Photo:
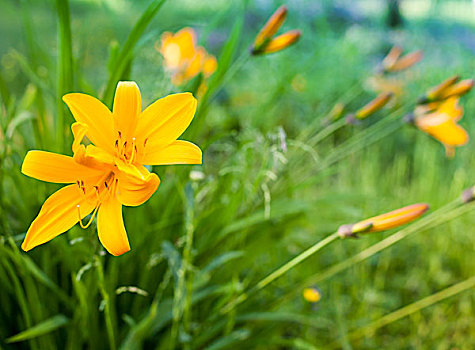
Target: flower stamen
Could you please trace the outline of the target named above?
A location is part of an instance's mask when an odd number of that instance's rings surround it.
[[[82,220],[80,210],[80,206],[78,203],[77,208],[78,214],[79,220],[78,220],[81,227],[81,228],[86,229],[92,224],[92,222],[96,215],[98,209],[100,205],[100,202],[95,208],[91,215],[90,219],[89,220],[85,226],[82,222]]]

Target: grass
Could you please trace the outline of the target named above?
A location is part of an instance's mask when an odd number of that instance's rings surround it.
[[[273,9],[249,2],[204,4],[188,1],[101,1],[14,2],[2,0],[0,48],[1,129],[0,134],[0,299],[0,349],[227,349],[238,348],[263,349],[410,349],[470,349],[474,347],[473,241],[473,204],[459,205],[459,193],[472,184],[475,159],[472,143],[458,149],[454,159],[446,159],[442,146],[422,132],[401,123],[401,117],[413,109],[416,98],[431,86],[452,75],[474,78],[473,27],[464,7],[445,16],[435,8],[405,6],[405,28],[393,32],[384,27],[381,10],[364,1],[356,10],[332,9],[327,1],[320,9],[308,4],[292,5],[284,29],[300,28],[304,34],[298,45],[269,56],[246,58],[247,50],[259,28]],[[197,115],[185,137],[199,144],[204,152],[203,166],[155,166],[162,182],[157,193],[143,206],[123,209],[132,251],[118,258],[106,254],[97,238],[95,224],[83,231],[78,225],[54,240],[25,254],[20,248],[24,235],[46,197],[59,187],[22,176],[19,169],[27,150],[40,149],[71,154],[70,114],[59,99],[67,91],[80,91],[102,97],[110,104],[117,79],[137,80],[146,105],[166,94],[182,90],[172,85],[161,65],[161,56],[153,47],[163,30],[175,31],[189,25],[199,30],[199,42],[219,58],[220,65],[200,103]],[[337,121],[326,129],[320,124],[337,102],[344,102],[352,112],[374,98],[367,79],[394,41],[402,44],[407,50],[424,49],[425,60],[400,77],[407,83],[400,105],[385,109],[355,127]],[[392,232],[371,234],[357,240],[337,240],[323,247],[339,226],[416,202],[429,202],[432,210],[422,219]],[[461,100],[467,114],[461,124],[473,135],[475,98],[469,94]],[[322,300],[315,306],[304,301],[300,292],[309,285],[321,289]],[[190,171],[202,171],[203,179],[190,177]]]

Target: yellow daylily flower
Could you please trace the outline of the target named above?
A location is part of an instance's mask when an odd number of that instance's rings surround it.
[[[440,103],[435,111],[423,114],[420,112],[415,114],[414,119],[415,125],[421,130],[432,136],[444,145],[448,157],[452,157],[455,153],[455,147],[464,145],[469,141],[469,137],[466,131],[459,125],[457,123],[462,117],[464,112],[462,107],[458,105],[459,97],[452,97],[441,103]]]
[[[202,164],[202,153],[199,147],[187,141],[177,140],[190,124],[196,110],[197,100],[189,93],[180,93],[167,96],[158,100],[142,111],[141,94],[135,82],[119,82],[116,90],[112,112],[97,98],[81,93],[71,93],[63,97],[76,121],[72,126],[74,136],[73,149],[74,157],[42,151],[29,151],[23,161],[22,172],[26,175],[43,181],[69,184],[51,195],[44,203],[38,215],[29,228],[21,248],[27,251],[54,238],[73,227],[78,221],[83,228],[90,224],[97,212],[97,227],[99,240],[108,252],[117,256],[130,250],[129,244],[122,216],[122,206],[137,206],[145,202],[158,188],[160,180],[156,174],[150,173],[144,165]],[[81,220],[92,212],[88,225],[83,225]],[[93,143],[86,146],[81,143],[85,137]]]
[[[341,225],[337,232],[342,238],[355,237],[360,233],[380,232],[404,225],[420,217],[429,209],[429,204],[421,203],[411,205],[374,217],[352,224]]]
[[[273,14],[259,32],[250,50],[252,55],[267,54],[280,51],[290,46],[299,40],[302,31],[296,30],[291,30],[274,38],[273,37],[281,27],[287,16],[288,11],[286,6],[280,6]]]
[[[430,89],[418,100],[419,104],[422,104],[435,101],[440,100],[442,95],[448,88],[452,86],[459,80],[459,76],[454,76],[445,80],[439,84],[435,86]]]
[[[207,52],[203,47],[196,45],[196,32],[191,28],[183,28],[175,34],[168,32],[163,33],[161,37],[161,44],[158,50],[162,55],[164,59],[164,65],[167,70],[171,72],[173,85],[179,85],[185,83],[202,72],[206,79],[213,74],[217,68],[217,61],[215,57]]]

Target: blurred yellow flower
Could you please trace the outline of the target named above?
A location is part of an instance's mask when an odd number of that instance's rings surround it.
[[[173,85],[180,85],[195,77],[201,72],[206,79],[217,70],[217,61],[215,57],[207,52],[202,46],[196,46],[196,36],[195,31],[191,28],[184,28],[174,34],[169,32],[163,33],[161,37],[161,45],[158,49],[164,59],[164,67],[171,73]]]
[[[429,204],[421,203],[411,205],[374,217],[352,224],[341,225],[337,232],[342,238],[353,237],[360,233],[380,232],[404,225],[418,218],[422,215],[429,209]]]
[[[409,53],[401,57],[402,51],[401,47],[394,46],[383,60],[381,64],[381,70],[383,73],[388,72],[397,72],[405,70],[409,68],[419,62],[423,57],[423,52],[420,50]]]
[[[23,161],[22,172],[26,175],[43,181],[69,184],[51,195],[44,203],[39,214],[28,230],[21,249],[27,251],[54,238],[72,227],[79,221],[82,227],[88,227],[97,212],[97,227],[99,240],[108,252],[114,255],[120,255],[130,250],[129,244],[122,216],[122,205],[137,206],[145,202],[158,188],[160,181],[157,175],[149,172],[145,165],[190,164],[202,164],[202,153],[199,147],[189,142],[176,139],[186,130],[192,120],[196,109],[196,99],[189,93],[181,93],[167,96],[158,100],[142,111],[141,94],[135,82],[119,82],[115,95],[112,113],[99,99],[80,93],[66,94],[63,98],[77,122],[72,125],[74,137],[73,157],[42,151],[29,151]],[[88,225],[83,225],[81,220],[92,212]],[[86,146],[81,143],[85,136],[93,143]]]
[[[462,117],[464,112],[462,107],[458,105],[459,97],[452,97],[441,103],[440,103],[435,111],[427,113],[420,112],[416,112],[414,116],[414,124],[421,130],[432,136],[444,145],[446,149],[446,153],[449,158],[455,155],[455,147],[465,145],[469,139],[467,132],[459,125],[457,123]]]
[[[316,288],[305,288],[303,291],[303,298],[308,302],[312,303],[316,303],[320,301],[322,296],[320,291]]]
[[[280,6],[269,19],[258,34],[251,48],[251,55],[267,54],[280,51],[290,46],[299,40],[301,33],[299,30],[291,30],[274,38],[273,37],[282,25],[286,18],[288,11],[286,6]]]

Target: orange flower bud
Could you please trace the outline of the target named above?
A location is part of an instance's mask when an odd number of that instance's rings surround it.
[[[425,95],[417,101],[420,103],[420,104],[438,100],[440,97],[446,90],[457,82],[459,78],[458,76],[453,76],[427,91]]]
[[[363,119],[367,117],[376,112],[385,106],[389,101],[392,97],[394,93],[390,92],[388,93],[383,93],[377,96],[377,97],[361,108],[355,113],[355,118],[359,119]]]
[[[359,233],[381,232],[397,227],[401,226],[414,220],[421,216],[429,209],[429,205],[422,203],[418,203],[401,208],[381,215],[364,220],[354,224],[342,225],[338,230],[338,234],[342,237],[340,238],[355,237]]]
[[[441,94],[440,99],[444,99],[455,96],[461,96],[469,92],[470,92],[474,85],[474,80],[472,79],[468,79],[460,81],[456,84],[451,86],[444,90]]]
[[[286,48],[294,43],[299,39],[301,32],[296,30],[292,30],[273,39],[273,37],[282,25],[286,18],[288,10],[286,6],[281,6],[273,14],[258,34],[250,50],[252,55],[266,54],[276,52]]]
[[[277,52],[282,50],[290,46],[299,40],[301,34],[300,30],[292,30],[278,36],[270,41],[261,52],[265,54]]]
[[[386,71],[391,72],[395,72],[405,70],[409,68],[419,62],[423,57],[423,52],[420,50],[405,55],[397,60],[390,68],[386,69]]]
[[[390,70],[397,61],[402,53],[403,51],[401,47],[397,46],[393,46],[389,53],[387,55],[383,60],[381,64],[384,70]]]
[[[259,51],[261,47],[271,40],[278,30],[281,27],[287,16],[288,11],[286,6],[282,6],[277,9],[262,28],[258,34],[255,40],[254,44],[254,48]]]

